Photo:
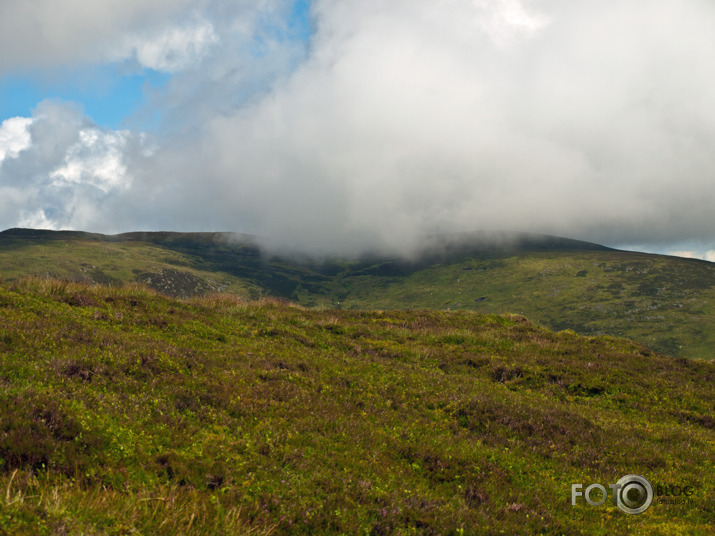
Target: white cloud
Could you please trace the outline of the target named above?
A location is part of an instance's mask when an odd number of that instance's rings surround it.
[[[57,223],[47,218],[44,209],[38,209],[31,213],[23,212],[20,214],[20,218],[17,224],[17,227],[35,229],[40,229],[59,230]]]
[[[115,189],[125,189],[131,186],[123,156],[129,134],[127,131],[103,131],[97,128],[86,128],[78,132],[78,141],[72,146],[68,148],[61,166],[50,172],[51,186],[58,187],[67,187],[78,184],[87,184],[95,187],[105,193]]]
[[[0,73],[12,68],[29,69],[37,67],[50,67],[60,64],[74,64],[85,61],[103,61],[107,55],[128,32],[134,32],[163,25],[175,15],[190,6],[203,3],[192,0],[153,0],[149,2],[142,0],[96,0],[89,2],[82,0],[1,0],[0,5],[0,50],[5,51],[0,56]]]
[[[6,158],[0,166],[0,228],[19,226],[49,228],[110,229],[117,223],[105,211],[106,206],[131,189],[132,175],[129,169],[129,160],[146,158],[145,154],[151,154],[151,142],[146,135],[137,135],[127,131],[115,131],[99,128],[85,117],[78,108],[68,103],[46,101],[39,104],[32,118],[20,118],[12,124],[26,125],[31,141],[12,158]]]
[[[265,233],[283,244],[318,249],[333,245],[351,247],[350,236],[399,248],[427,232],[496,228],[563,234],[604,243],[705,240],[715,221],[708,202],[715,194],[712,136],[715,119],[709,97],[715,92],[715,76],[703,51],[715,48],[712,9],[697,2],[645,4],[637,0],[620,3],[548,1],[528,2],[324,0],[314,3],[317,30],[308,60],[287,81],[251,104],[210,117],[192,155],[175,154],[176,159],[200,157],[202,182],[195,183],[186,175],[187,199],[200,199],[223,227]],[[185,222],[200,215],[187,212]]]
[[[239,32],[253,34],[257,25],[271,23],[290,10],[293,0],[150,0],[96,0],[89,2],[82,0],[1,0],[0,5],[0,50],[7,51],[0,56],[0,74],[13,71],[75,66],[133,59],[143,66],[166,72],[177,72],[202,59],[220,39],[221,32],[228,34]]]
[[[530,36],[548,24],[548,18],[531,10],[521,0],[479,0],[475,3],[481,12],[477,18],[478,23],[494,42],[500,45],[507,45],[512,43],[517,39]]]
[[[161,28],[158,32],[128,37],[115,54],[117,58],[134,57],[142,67],[170,73],[178,72],[200,61],[208,52],[209,48],[217,43],[219,39],[212,24],[204,19],[195,17],[184,25],[177,25]]]
[[[67,61],[134,60],[143,66],[176,73],[152,104],[170,128],[156,136],[161,143],[150,155],[137,133],[100,131],[72,110],[54,109],[28,126],[33,145],[0,166],[0,217],[17,222],[19,205],[30,215],[64,226],[199,230],[208,228],[253,232],[270,236],[273,243],[317,251],[334,247],[349,251],[376,244],[397,248],[411,244],[421,233],[495,228],[560,234],[607,244],[629,243],[692,254],[712,247],[715,159],[713,151],[715,75],[711,56],[715,46],[715,4],[702,0],[624,0],[620,2],[553,0],[314,0],[310,6],[315,32],[307,48],[283,38],[290,1],[167,0],[149,3],[112,0],[77,9],[77,21],[58,11],[56,28],[48,14],[55,9],[51,0],[36,0],[44,7],[34,24],[46,32],[36,45],[28,25],[16,16],[22,36],[3,19],[9,5],[27,17],[29,3],[10,0],[0,8],[0,43],[6,51],[19,43],[17,58],[0,58],[0,65],[57,65]],[[80,0],[52,0],[65,9]],[[115,26],[109,8],[117,9]]]
[[[16,158],[20,152],[29,147],[31,142],[31,137],[28,129],[32,122],[30,118],[15,117],[7,119],[0,124],[0,166],[5,158]]]
[[[676,250],[677,251],[672,251],[668,252],[668,255],[681,257],[688,258],[698,259],[703,258],[701,255],[694,251]]]
[[[702,249],[698,251],[696,250],[680,250],[668,251],[667,255],[696,259],[709,261],[710,262],[715,262],[715,250],[709,250],[705,251]]]

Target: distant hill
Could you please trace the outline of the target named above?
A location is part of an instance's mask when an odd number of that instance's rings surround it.
[[[0,233],[0,276],[10,282],[29,275],[116,285],[135,281],[177,298],[227,291],[246,298],[279,297],[311,307],[354,309],[402,309],[423,308],[523,314],[535,322],[556,330],[571,329],[583,335],[607,334],[632,338],[671,356],[715,358],[715,264],[697,260],[616,250],[595,244],[558,237],[508,233],[467,233],[426,237],[421,249],[408,258],[392,258],[384,254],[366,255],[359,259],[328,259],[319,261],[266,255],[253,236],[228,233],[132,233],[110,236],[80,232],[13,229]]]
[[[581,337],[570,331],[556,333],[534,325],[519,315],[483,315],[465,311],[360,311],[308,309],[276,300],[247,302],[227,294],[178,301],[141,286],[96,286],[43,279],[0,284],[0,535],[263,535],[404,534],[485,536],[499,534],[655,534],[712,535],[714,442],[715,363],[662,356],[637,343],[612,337]],[[571,505],[571,485],[611,484],[628,474],[643,475],[659,491],[647,513],[629,516],[611,503],[591,507],[582,499]],[[105,255],[114,260],[163,251],[166,258],[177,259],[169,250],[130,240],[98,240],[97,251],[64,238],[53,245],[32,243],[33,254],[57,258],[57,247]],[[690,489],[690,504],[671,503],[674,486]]]

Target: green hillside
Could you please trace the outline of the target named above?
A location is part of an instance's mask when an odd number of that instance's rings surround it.
[[[140,282],[168,295],[180,297],[226,291],[245,297],[275,296],[311,307],[351,309],[395,309],[428,308],[443,310],[468,310],[487,313],[521,313],[536,323],[556,330],[571,329],[583,335],[606,334],[631,338],[667,355],[713,359],[715,355],[715,264],[697,260],[622,251],[568,239],[531,235],[479,234],[432,237],[411,260],[374,255],[355,260],[330,259],[322,262],[267,256],[250,236],[220,233],[134,233],[112,236],[82,233],[14,229],[0,233],[0,277],[12,281],[29,275],[108,284]]]
[[[610,337],[581,337],[570,331],[551,332],[517,316],[483,315],[465,311],[410,310],[382,312],[307,309],[276,301],[247,302],[227,294],[178,301],[142,287],[89,286],[41,279],[0,284],[0,534],[36,535],[435,534],[712,535],[715,498],[714,363],[661,356],[636,343]],[[693,486],[689,504],[668,504],[661,494],[644,514],[629,516],[613,506],[571,505],[571,484],[612,483],[629,473],[641,474],[657,486]]]
[[[342,278],[341,307],[393,308],[400,303],[440,309],[464,309],[488,313],[516,312],[527,316],[530,320],[557,330],[572,329],[583,335],[607,334],[634,339],[668,355],[713,359],[715,355],[715,264],[672,257],[617,251],[575,251],[563,252],[550,251],[509,254],[493,258],[472,257],[457,261],[443,262],[398,277],[350,276]]]

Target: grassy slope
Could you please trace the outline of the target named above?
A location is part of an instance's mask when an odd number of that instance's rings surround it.
[[[250,283],[206,266],[200,258],[190,256],[147,241],[111,240],[107,236],[82,233],[40,233],[34,235],[5,238],[0,241],[0,274],[7,280],[16,280],[28,276],[46,277],[112,285],[120,285],[130,282],[141,282],[167,294],[179,297],[221,291],[247,296],[258,291]]]
[[[439,309],[467,309],[480,312],[500,313],[513,312],[524,314],[531,320],[555,329],[573,329],[582,334],[608,334],[632,338],[666,354],[712,359],[715,355],[715,264],[663,256],[615,251],[571,251],[569,252],[532,252],[485,259],[472,258],[435,265],[400,277],[349,276],[342,279],[343,291],[340,306],[348,308],[392,308],[407,304]]]
[[[382,259],[357,262],[335,262],[313,265],[292,260],[266,259],[249,237],[235,236],[229,241],[224,235],[207,233],[135,233],[113,237],[81,233],[18,230],[0,233],[0,276],[10,281],[28,275],[48,275],[64,279],[106,283],[139,281],[169,295],[179,296],[224,291],[255,298],[264,295],[283,297],[311,307],[370,309],[396,309],[411,308],[462,309],[488,313],[522,313],[535,322],[557,330],[568,328],[586,335],[607,334],[632,338],[668,355],[713,359],[715,354],[715,264],[702,261],[611,250],[586,243],[553,238],[541,243],[530,241],[512,249],[461,247],[411,264]]]
[[[571,332],[554,333],[532,325],[522,318],[460,312],[308,310],[275,302],[247,303],[229,296],[177,301],[141,288],[93,287],[32,279],[0,286],[0,534],[212,534],[414,534],[711,534],[714,498],[713,363],[667,358],[629,341],[607,337],[583,338]],[[610,483],[628,473],[642,474],[655,483],[692,484],[696,490],[692,506],[654,505],[643,515],[629,516],[612,507],[570,506],[571,483]]]

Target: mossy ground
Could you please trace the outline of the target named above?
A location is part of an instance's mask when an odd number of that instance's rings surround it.
[[[0,285],[0,534],[445,534],[712,534],[714,514],[714,365],[705,361],[668,358],[627,340],[547,331],[518,316],[481,315],[473,312],[312,310],[277,301],[248,302],[226,294],[177,301],[140,286],[106,287],[33,279]],[[612,506],[571,505],[571,484],[610,483],[631,472],[661,484],[693,485],[691,505],[655,504],[642,515],[629,516]]]

